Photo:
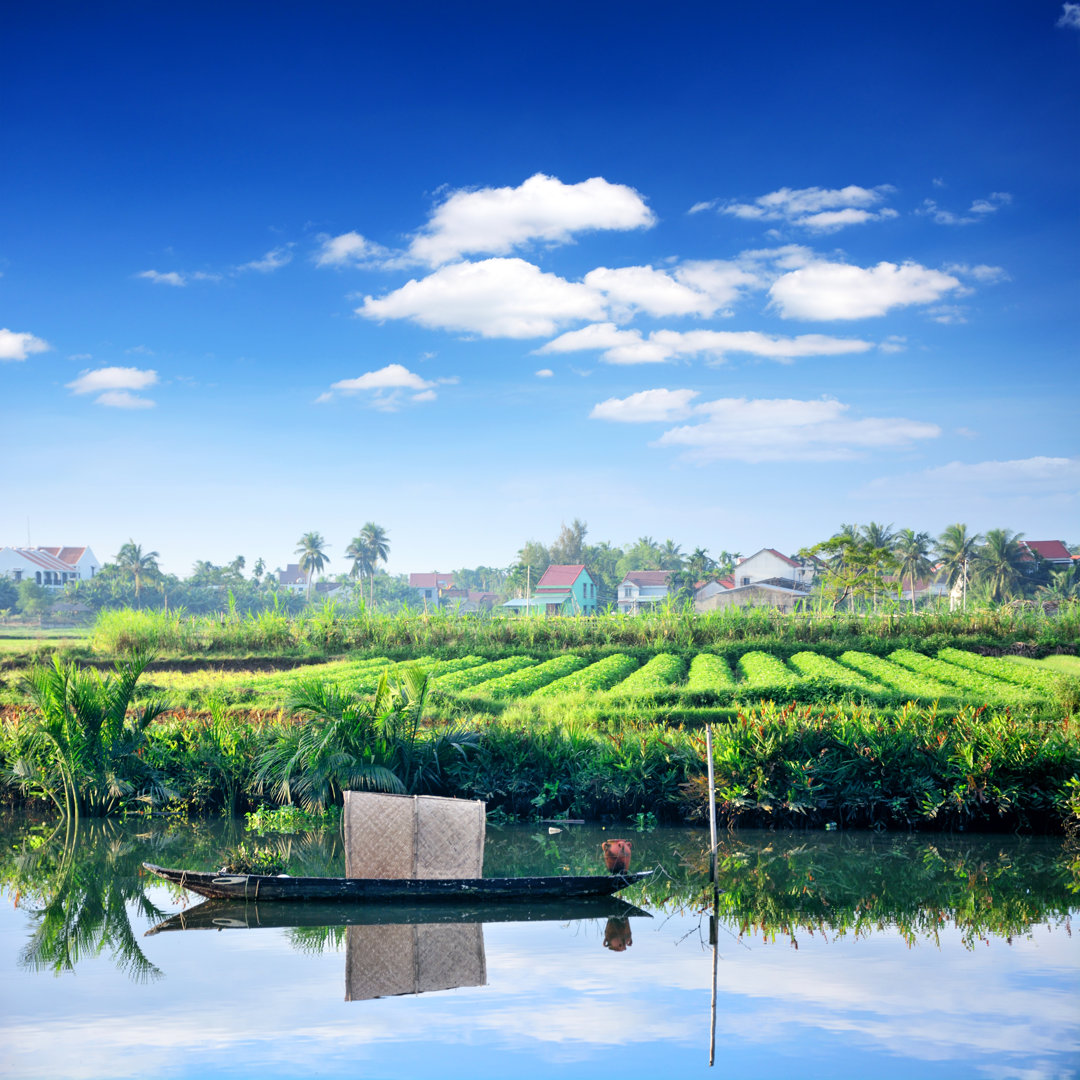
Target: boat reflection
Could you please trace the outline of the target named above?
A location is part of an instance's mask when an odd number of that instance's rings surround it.
[[[210,900],[170,917],[146,932],[148,936],[168,931],[279,928],[345,928],[345,1001],[354,1001],[486,985],[487,975],[483,923],[506,922],[606,920],[603,943],[606,948],[621,952],[632,943],[630,918],[651,918],[648,912],[612,897],[527,903],[487,904],[468,906],[429,903],[421,905],[346,905],[339,903],[264,903]]]

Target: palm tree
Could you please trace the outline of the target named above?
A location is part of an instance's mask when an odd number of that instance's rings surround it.
[[[121,572],[131,576],[134,582],[137,607],[140,599],[142,584],[160,573],[157,561],[159,553],[155,551],[143,552],[141,546],[130,540],[121,547],[114,559]]]
[[[708,554],[707,550],[699,547],[692,552],[687,561],[687,568],[695,583],[716,570],[717,564]]]
[[[301,537],[295,553],[300,555],[299,566],[302,572],[306,573],[307,583],[307,589],[306,596],[309,601],[312,579],[315,572],[321,573],[329,561],[324,549],[327,545],[320,533],[316,532],[307,532]]]
[[[367,551],[369,563],[368,569],[370,585],[369,603],[373,605],[374,576],[379,562],[386,562],[389,554],[390,547],[387,533],[382,527],[370,521],[363,526],[360,535],[364,542]]]
[[[867,546],[873,548],[890,548],[896,537],[891,524],[885,525],[872,521],[861,529],[862,537]],[[843,526],[844,530],[851,526]]]
[[[929,573],[932,569],[930,559],[932,540],[927,532],[916,533],[911,529],[905,529],[896,534],[894,545],[894,553],[899,562],[899,571],[901,582],[905,574],[909,576],[911,589],[911,597],[912,613],[916,611],[915,596],[915,579]]]
[[[684,558],[681,549],[681,545],[677,545],[670,538],[665,541],[663,546],[660,550],[660,569],[678,571],[682,569]]]
[[[350,571],[350,577],[354,579],[358,578],[363,579],[373,568],[370,556],[365,539],[362,535],[357,535],[350,542],[345,551],[345,556],[352,560],[352,567]]]
[[[976,569],[979,580],[986,584],[993,599],[999,601],[1010,598],[1021,583],[1025,572],[1025,565],[1030,559],[1020,543],[1024,534],[1011,532],[1007,529],[991,529],[986,533],[984,546],[978,551]]]
[[[951,588],[958,580],[962,585],[964,596],[963,605],[966,609],[967,584],[969,579],[969,567],[973,564],[978,547],[983,537],[979,534],[968,534],[966,524],[956,523],[946,528],[938,538],[937,550],[947,577],[947,581]]]

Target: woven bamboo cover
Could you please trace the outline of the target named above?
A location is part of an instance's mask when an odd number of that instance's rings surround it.
[[[433,797],[404,796],[346,791],[344,809],[346,876],[368,878],[465,878],[482,876],[486,819],[484,802]]]
[[[346,928],[346,1001],[367,1000],[373,998],[486,984],[486,963],[482,924],[478,923],[373,926],[355,925]]]

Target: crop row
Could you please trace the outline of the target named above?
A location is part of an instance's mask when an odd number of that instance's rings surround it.
[[[866,675],[916,701],[922,700],[955,699],[961,696],[957,687],[947,685],[925,676],[917,676],[909,669],[899,664],[866,653],[847,651],[840,656],[841,663]]]
[[[621,653],[616,653],[573,673],[556,680],[534,692],[531,696],[535,698],[555,697],[576,693],[605,691],[621,681],[637,668],[638,662],[635,658]]]
[[[861,673],[844,666],[831,658],[818,654],[804,651],[793,655],[789,661],[791,667],[802,677],[817,679],[844,688],[873,694],[881,691],[882,687]]]
[[[753,689],[769,689],[794,686],[799,677],[778,658],[761,651],[753,651],[744,654],[739,660],[737,665],[744,684]]]
[[[451,672],[444,672],[435,677],[432,683],[434,689],[446,692],[457,692],[468,689],[482,683],[520,670],[538,664],[534,658],[526,656],[512,656]]]
[[[580,656],[568,654],[486,681],[475,687],[476,692],[485,696],[495,698],[505,698],[524,697],[553,681],[587,666],[588,661]]]
[[[686,687],[687,691],[732,691],[735,687],[735,679],[727,662],[723,657],[710,653],[700,653],[691,661]]]
[[[1033,695],[1017,684],[1006,683],[991,676],[939,659],[934,659],[910,650],[898,650],[890,654],[890,659],[914,671],[921,677],[926,677],[957,686],[970,696],[981,697],[984,701],[1019,702],[1029,700]]]
[[[683,661],[675,655],[667,653],[660,653],[651,658],[646,664],[635,671],[620,683],[613,687],[609,693],[619,695],[636,695],[647,696],[667,690],[681,679],[684,671]]]
[[[1057,676],[1046,671],[994,657],[987,657],[951,648],[942,648],[938,654],[938,658],[1008,683],[1024,686],[1046,695],[1053,691]]]

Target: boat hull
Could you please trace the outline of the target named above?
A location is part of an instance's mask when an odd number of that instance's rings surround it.
[[[606,875],[451,879],[379,879],[269,876],[197,872],[143,863],[146,870],[170,882],[210,899],[284,901],[410,902],[517,901],[609,896],[650,876],[652,871]]]

